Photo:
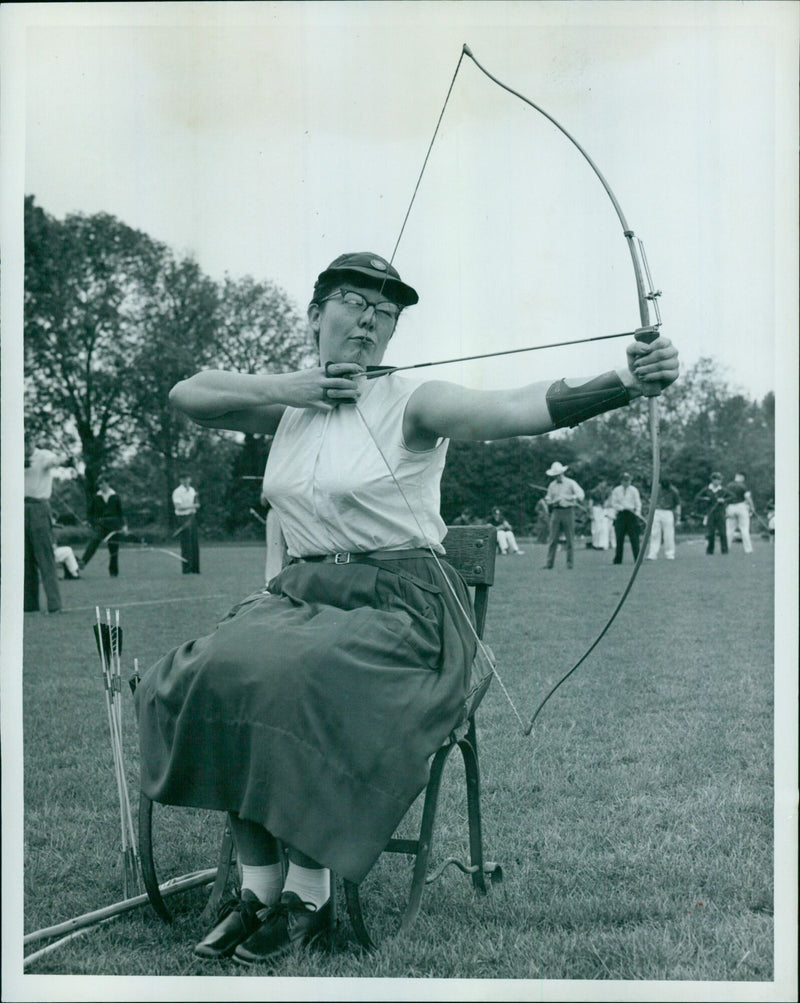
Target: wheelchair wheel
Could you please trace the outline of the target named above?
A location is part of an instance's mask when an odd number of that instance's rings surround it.
[[[157,915],[165,922],[172,922],[172,914],[165,901],[167,896],[181,890],[208,884],[214,884],[205,912],[213,914],[229,887],[238,883],[238,869],[235,865],[232,840],[226,815],[197,809],[179,808],[157,804],[140,793],[139,806],[139,852],[143,882],[150,902]],[[221,824],[215,819],[214,814],[223,818]]]

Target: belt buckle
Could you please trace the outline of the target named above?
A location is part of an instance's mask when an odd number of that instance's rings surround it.
[[[337,565],[345,565],[350,563],[350,552],[338,552],[333,555],[333,563]]]

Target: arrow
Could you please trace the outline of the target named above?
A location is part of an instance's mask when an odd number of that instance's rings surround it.
[[[483,359],[532,351],[625,337],[633,337],[641,340],[643,335],[658,334],[658,328],[651,326],[631,331],[558,342],[468,356],[393,367],[389,366],[366,366],[365,379],[372,379],[395,372]]]

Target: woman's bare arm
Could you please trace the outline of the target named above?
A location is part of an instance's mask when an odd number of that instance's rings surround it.
[[[286,406],[329,410],[337,403],[357,393],[357,384],[347,376],[361,371],[361,367],[348,363],[341,363],[331,367],[329,377],[321,367],[281,374],[249,374],[216,370],[203,371],[175,385],[169,395],[170,403],[198,424],[213,428],[220,428],[256,434],[273,434]]]
[[[423,384],[416,389],[409,400],[404,419],[404,438],[410,449],[431,449],[439,438],[486,440],[541,434],[553,430],[555,426],[546,396],[554,381],[548,380],[513,389],[494,391],[472,390],[452,383],[433,381]],[[627,348],[629,369],[615,371],[630,400],[642,395],[648,387],[655,385],[662,389],[675,381],[679,371],[678,354],[668,339],[660,338],[649,346],[635,342]],[[566,380],[567,385],[582,386],[586,379]]]

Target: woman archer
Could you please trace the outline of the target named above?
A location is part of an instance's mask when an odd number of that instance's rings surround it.
[[[149,669],[137,688],[143,792],[154,801],[229,811],[242,875],[241,896],[194,949],[201,958],[233,957],[242,964],[269,961],[294,946],[309,946],[328,926],[331,869],[355,883],[362,880],[426,782],[429,758],[463,717],[475,644],[464,583],[447,563],[442,541],[447,530],[439,514],[440,482],[449,439],[493,439],[545,433],[631,402],[649,388],[665,389],[678,375],[678,353],[667,338],[627,347],[627,367],[589,380],[543,381],[505,391],[478,391],[440,380],[416,384],[395,373],[367,380],[366,367],[380,364],[403,310],[419,301],[416,292],[387,260],[370,252],[340,255],[317,279],[306,315],[320,354],[317,367],[283,374],[257,375],[203,371],[173,387],[171,403],[201,426],[275,435],[264,477],[264,492],[279,516],[291,562],[266,586],[234,607],[213,633],[177,647]],[[279,841],[288,849],[288,870],[284,882]]]

